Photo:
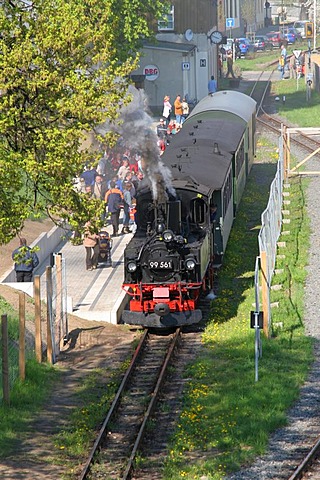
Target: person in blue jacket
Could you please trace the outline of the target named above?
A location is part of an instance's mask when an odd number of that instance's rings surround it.
[[[12,252],[12,258],[15,263],[14,267],[16,274],[16,282],[32,282],[33,272],[35,268],[39,265],[39,259],[36,253],[31,250],[31,247],[27,246],[27,242],[25,238],[20,238],[20,246]]]

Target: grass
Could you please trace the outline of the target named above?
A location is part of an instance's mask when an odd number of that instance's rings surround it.
[[[298,81],[294,79],[289,79],[285,81],[280,81],[273,84],[271,93],[278,95],[282,99],[285,95],[285,103],[279,100],[278,107],[278,113],[283,117],[287,119],[290,123],[298,125],[301,127],[315,126],[315,120],[319,115],[320,110],[319,107],[320,96],[319,92],[312,90],[311,99],[308,103],[306,97],[306,88],[305,79],[301,77]]]
[[[0,416],[1,420],[0,433],[0,458],[5,458],[11,454],[20,444],[28,430],[30,421],[35,415],[46,399],[50,394],[54,381],[58,380],[59,376],[57,371],[53,368],[46,364],[38,364],[35,360],[33,355],[28,354],[26,364],[26,381],[22,382],[18,380],[12,381],[12,377],[18,378],[18,347],[17,347],[19,327],[19,322],[17,313],[13,309],[1,296],[0,299],[0,315],[7,314],[8,318],[9,352],[9,374],[12,385],[10,392],[10,406],[6,406],[0,402]],[[0,376],[0,387],[2,390],[2,376]]]
[[[199,479],[203,476],[214,479],[218,479],[248,463],[266,451],[269,433],[286,424],[286,411],[298,397],[299,389],[307,374],[312,358],[312,340],[305,336],[302,322],[303,310],[302,292],[305,278],[304,266],[307,262],[308,224],[302,203],[302,185],[296,177],[291,184],[290,195],[292,211],[290,229],[292,233],[286,240],[287,244],[285,264],[291,273],[275,280],[283,286],[282,292],[272,292],[272,302],[279,300],[279,308],[272,313],[274,325],[282,321],[282,328],[275,328],[271,339],[263,339],[263,354],[259,366],[259,382],[254,382],[254,334],[249,325],[250,312],[253,308],[254,299],[253,282],[253,261],[257,248],[255,244],[256,236],[246,227],[255,217],[252,207],[258,208],[261,185],[251,180],[232,234],[223,269],[219,280],[221,288],[220,296],[212,305],[212,317],[202,338],[206,348],[201,356],[189,369],[187,374],[190,379],[185,396],[185,404],[176,433],[172,441],[171,453],[166,465],[166,479]],[[197,451],[205,452],[198,461]]]
[[[198,479],[203,478],[218,480],[248,464],[266,451],[269,435],[276,429],[286,424],[286,413],[298,397],[300,387],[304,382],[313,359],[313,339],[305,336],[303,324],[304,307],[303,290],[306,274],[305,267],[308,261],[309,225],[304,199],[304,193],[309,180],[296,177],[290,180],[290,235],[279,239],[286,242],[285,258],[278,260],[276,267],[281,272],[274,277],[274,283],[282,285],[282,290],[271,291],[271,302],[279,302],[279,307],[272,310],[272,335],[270,339],[263,338],[263,355],[259,362],[259,381],[255,382],[254,371],[254,332],[250,328],[250,311],[254,309],[254,261],[258,253],[257,236],[260,226],[260,216],[267,203],[270,183],[274,175],[275,161],[277,157],[276,146],[271,145],[266,138],[259,141],[258,157],[259,163],[254,166],[230,238],[223,267],[219,275],[219,297],[212,303],[211,316],[203,335],[204,351],[194,364],[190,365],[187,372],[188,382],[184,397],[184,407],[175,433],[171,441],[170,453],[165,463],[164,479]],[[288,92],[294,98],[293,84],[287,83]],[[275,88],[281,87],[288,82],[278,82]],[[296,114],[301,119],[300,109]]]
[[[29,359],[26,365],[26,382],[16,381],[10,393],[10,406],[6,406],[0,403],[0,416],[1,420],[0,435],[0,459],[4,459],[11,455],[22,446],[24,439],[30,428],[30,423],[49,396],[54,383],[59,377],[58,372],[47,364],[39,364],[33,359]]]

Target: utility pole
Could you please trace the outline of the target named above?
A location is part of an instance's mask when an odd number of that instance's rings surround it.
[[[313,51],[316,51],[316,46],[317,28],[317,0],[314,0],[314,10],[313,27]]]

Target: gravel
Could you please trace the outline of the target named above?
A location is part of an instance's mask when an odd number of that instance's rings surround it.
[[[319,280],[320,264],[320,258],[319,254],[320,246],[319,234],[320,228],[320,217],[319,213],[320,197],[320,176],[315,175],[310,181],[306,194],[307,213],[310,219],[311,231],[308,273],[305,288],[305,316],[304,321],[306,334],[315,338],[314,353],[315,359],[306,383],[302,386],[300,398],[288,413],[288,425],[276,431],[270,438],[268,452],[263,456],[258,458],[251,466],[231,475],[226,477],[227,480],[257,480],[272,479],[276,480],[287,479],[291,476],[298,464],[316,441],[320,433],[320,324],[319,320],[320,298],[320,284]],[[318,171],[316,160],[307,161],[308,170]],[[292,147],[292,153],[299,158],[305,158],[300,152],[296,152]]]

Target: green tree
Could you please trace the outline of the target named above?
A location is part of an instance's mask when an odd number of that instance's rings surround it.
[[[6,243],[22,229],[25,220],[31,216],[49,215],[56,219],[68,219],[74,227],[84,223],[89,218],[98,217],[103,207],[101,203],[75,191],[71,180],[82,171],[86,160],[98,160],[89,151],[81,147],[88,132],[94,132],[96,127],[106,121],[113,123],[117,121],[121,107],[130,101],[127,91],[128,75],[136,68],[143,39],[151,37],[150,20],[161,17],[165,5],[162,0],[33,0],[3,0],[0,15],[0,243]],[[115,141],[115,135],[110,134],[107,140],[110,145]]]
[[[251,27],[255,22],[256,9],[254,0],[244,0],[241,6],[241,14],[243,19],[246,23],[247,25]]]

